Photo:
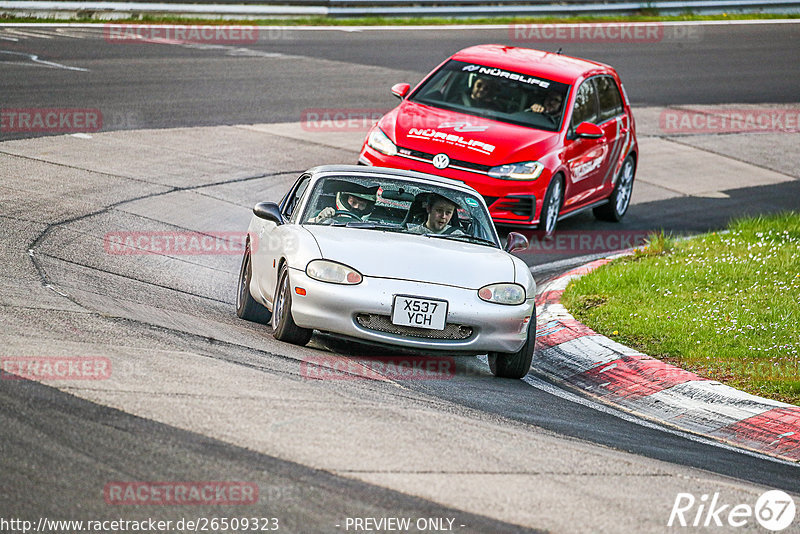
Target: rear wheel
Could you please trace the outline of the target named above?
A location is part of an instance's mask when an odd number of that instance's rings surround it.
[[[547,236],[552,235],[555,230],[561,206],[563,194],[563,185],[559,176],[555,176],[551,181],[545,194],[540,214],[540,221],[537,228]]]
[[[313,330],[297,326],[293,319],[291,312],[292,302],[291,285],[289,279],[288,265],[284,263],[280,269],[273,308],[272,323],[274,331],[273,335],[278,340],[297,345],[303,345],[307,344],[313,334]]]
[[[240,270],[239,280],[236,298],[236,310],[237,316],[243,319],[258,323],[269,324],[272,314],[268,309],[260,304],[251,296],[250,287],[252,276],[251,250],[249,241],[248,240],[244,253]]]
[[[520,379],[527,375],[530,369],[533,357],[535,347],[536,331],[536,316],[534,310],[528,329],[527,337],[525,343],[519,351],[515,353],[488,353],[488,361],[491,372],[497,377],[504,378]]]
[[[633,157],[629,155],[624,161],[619,173],[615,187],[610,197],[608,203],[593,209],[594,216],[601,220],[615,222],[619,222],[624,216],[629,206],[632,192],[635,170],[635,165]]]

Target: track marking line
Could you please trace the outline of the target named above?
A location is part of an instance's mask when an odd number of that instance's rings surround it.
[[[88,69],[77,67],[73,67],[50,61],[40,59],[39,55],[12,51],[0,50],[0,54],[6,54],[25,57],[37,64],[49,67],[75,71],[88,72],[90,71]]]

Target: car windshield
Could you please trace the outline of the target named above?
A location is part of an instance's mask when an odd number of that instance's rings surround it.
[[[494,226],[484,205],[476,194],[433,184],[389,177],[329,176],[317,181],[310,192],[301,220],[303,224],[341,226],[370,230],[394,232],[424,236],[433,236],[491,246],[500,247]]]
[[[558,131],[561,126],[569,85],[529,75],[477,64],[452,60],[444,65],[410,96],[409,100],[439,108],[548,131]]]

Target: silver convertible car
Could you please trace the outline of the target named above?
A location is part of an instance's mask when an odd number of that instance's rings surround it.
[[[279,204],[265,201],[254,206],[237,292],[236,309],[240,318],[272,325],[276,339],[299,345],[307,344],[315,330],[378,344],[396,346],[440,354],[487,354],[492,373],[499,377],[520,378],[529,372],[535,344],[535,282],[527,265],[509,252],[529,245],[525,236],[511,232],[502,247],[484,200],[474,189],[458,181],[410,171],[372,167],[339,165],[316,167],[302,174]]]

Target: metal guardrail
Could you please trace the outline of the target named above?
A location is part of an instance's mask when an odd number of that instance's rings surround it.
[[[387,17],[423,17],[427,16],[448,17],[482,17],[505,16],[634,14],[651,9],[664,14],[689,12],[700,13],[719,13],[729,11],[756,11],[783,13],[800,12],[800,0],[693,0],[611,1],[599,3],[594,0],[564,0],[557,4],[544,0],[540,3],[522,0],[267,0],[257,3],[244,3],[240,0],[221,0],[214,4],[195,4],[190,0],[178,0],[168,3],[151,0],[143,0],[136,2],[110,1],[37,0],[0,0],[0,13],[21,16],[43,16],[89,14],[96,18],[118,18],[122,16],[155,15],[226,17],[256,18],[309,16],[352,17],[382,16]]]

